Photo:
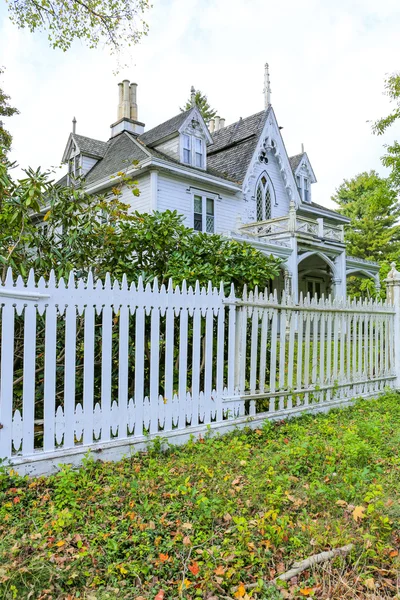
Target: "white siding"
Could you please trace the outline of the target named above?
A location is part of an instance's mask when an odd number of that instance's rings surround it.
[[[197,186],[202,190],[201,193],[204,194],[205,190],[211,194],[217,195],[215,203],[216,224],[216,233],[226,233],[235,230],[236,224],[237,216],[242,214],[244,201],[235,196],[219,192],[213,185],[191,183],[187,181],[177,179],[160,173],[158,180],[158,210],[162,211],[167,210],[175,210],[185,217],[185,225],[189,227],[193,227],[193,195]]]
[[[121,201],[132,206],[132,209],[141,212],[150,212],[151,207],[150,188],[150,174],[147,174],[137,179],[140,195],[137,197],[133,195],[131,189],[127,186],[123,186],[122,189]]]
[[[92,158],[84,155],[82,155],[81,163],[82,169],[82,174],[84,175],[98,162],[97,159]]]
[[[289,211],[289,197],[286,190],[281,172],[276,157],[269,152],[268,157],[269,162],[266,164],[258,164],[256,172],[256,186],[260,176],[263,172],[267,173],[272,184],[275,194],[275,203],[272,204],[271,211],[271,218],[275,218],[287,215]],[[256,191],[254,188],[245,211],[244,222],[251,222],[256,220],[256,206],[255,195]]]
[[[179,161],[180,161],[179,140],[179,134],[177,136],[159,145],[155,146],[155,149]]]

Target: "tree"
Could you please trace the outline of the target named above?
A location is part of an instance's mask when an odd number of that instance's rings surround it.
[[[0,88],[0,148],[4,148],[7,152],[10,149],[12,141],[12,136],[5,128],[1,117],[9,117],[19,113],[17,109],[9,104],[10,97]],[[4,69],[0,67],[0,76],[4,73]]]
[[[64,51],[68,50],[74,40],[82,40],[91,48],[95,48],[104,43],[117,52],[122,44],[127,45],[136,44],[147,32],[148,28],[141,15],[150,7],[149,0],[75,0],[71,2],[65,2],[61,0],[18,0],[8,4],[10,20],[20,28],[27,28],[32,32],[43,30],[47,32],[49,41],[53,48],[59,48]]]
[[[400,120],[400,73],[397,72],[388,77],[385,82],[385,93],[396,106],[389,115],[377,120],[373,125],[374,134],[381,135],[394,124]],[[392,144],[385,145],[386,153],[382,158],[382,163],[391,170],[390,180],[398,191],[400,188],[400,143],[395,139]]]
[[[235,283],[239,293],[245,284],[252,288],[257,285],[263,288],[268,285],[269,279],[277,275],[280,263],[276,258],[266,256],[246,243],[241,243],[213,234],[194,234],[192,229],[185,227],[182,217],[175,212],[144,214],[130,211],[129,205],[120,202],[121,187],[115,186],[109,195],[88,195],[82,185],[66,188],[55,185],[48,173],[27,169],[25,178],[14,182],[9,171],[10,164],[5,158],[0,164],[0,263],[3,267],[0,277],[4,280],[8,266],[25,276],[32,267],[38,275],[47,277],[53,268],[58,277],[67,276],[72,269],[78,277],[85,277],[91,270],[96,278],[102,278],[110,271],[116,279],[125,273],[130,281],[137,281],[141,274],[146,283],[157,277],[160,283],[167,283],[171,277],[177,285],[186,279],[189,285],[198,280],[205,285],[211,280],[217,287],[222,279],[226,284]],[[134,195],[139,193],[135,182],[121,174],[125,184],[129,185]]]
[[[197,107],[202,115],[204,120],[206,123],[217,115],[217,111],[211,108],[206,95],[199,90],[196,90],[194,97],[194,103]],[[180,108],[181,112],[188,110],[192,107],[192,98],[190,97],[183,108]]]
[[[398,257],[400,252],[400,226],[398,222],[400,215],[400,208],[396,191],[389,180],[381,177],[374,171],[362,173],[350,180],[346,180],[340,185],[332,199],[339,204],[339,212],[352,220],[345,230],[345,238],[348,254],[354,256],[378,262],[381,266],[381,279],[385,277],[389,269],[390,262]],[[356,283],[349,279],[349,290],[351,295],[359,295],[362,291],[373,290],[373,283],[366,280]]]

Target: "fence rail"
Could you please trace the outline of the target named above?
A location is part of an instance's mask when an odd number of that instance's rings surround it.
[[[165,437],[241,423],[248,419],[272,418],[314,408],[324,410],[336,403],[345,403],[355,396],[377,394],[396,381],[394,325],[395,309],[387,304],[372,302],[337,302],[330,299],[302,299],[296,305],[290,297],[279,298],[258,291],[236,298],[233,287],[227,297],[222,289],[180,287],[136,284],[129,285],[125,278],[120,282],[84,280],[57,280],[54,275],[36,283],[32,272],[26,284],[20,276],[15,283],[9,271],[5,283],[0,286],[0,457],[35,471],[35,461],[53,462],[57,458],[93,449],[130,444],[160,435]]]

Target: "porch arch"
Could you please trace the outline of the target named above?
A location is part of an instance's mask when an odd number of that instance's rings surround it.
[[[312,256],[319,256],[322,260],[328,264],[331,269],[332,273],[333,280],[340,279],[340,274],[338,271],[337,267],[333,261],[327,256],[322,252],[317,250],[315,251],[310,251],[300,255],[298,257],[297,263],[298,265],[303,261]]]

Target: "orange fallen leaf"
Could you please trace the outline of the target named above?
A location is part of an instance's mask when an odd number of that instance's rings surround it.
[[[235,597],[238,598],[242,598],[245,596],[246,592],[244,585],[241,583],[238,587],[237,591],[234,594]]]
[[[217,567],[217,569],[215,569],[214,573],[219,576],[224,575],[225,571],[224,566],[223,568],[221,564],[220,566]]]
[[[169,557],[169,555],[167,554],[160,553],[159,555],[159,559],[163,562],[164,562],[168,561]]]
[[[63,540],[61,540],[57,542],[56,545],[58,547],[63,547],[61,546],[65,545],[66,542]]]
[[[163,600],[165,594],[163,590],[160,590],[155,597],[155,599],[153,600]]]
[[[299,590],[302,595],[304,596],[308,596],[313,595],[314,591],[314,589],[312,588],[303,588]]]
[[[396,557],[396,555],[397,557],[399,553],[398,550],[394,550],[390,552],[389,556],[392,558]]]
[[[354,520],[357,522],[365,518],[364,511],[365,513],[365,507],[360,506],[356,506],[353,511],[352,515]]]
[[[194,561],[194,562],[191,563],[188,568],[190,572],[194,575],[197,575],[199,572],[199,567],[198,563]]]

